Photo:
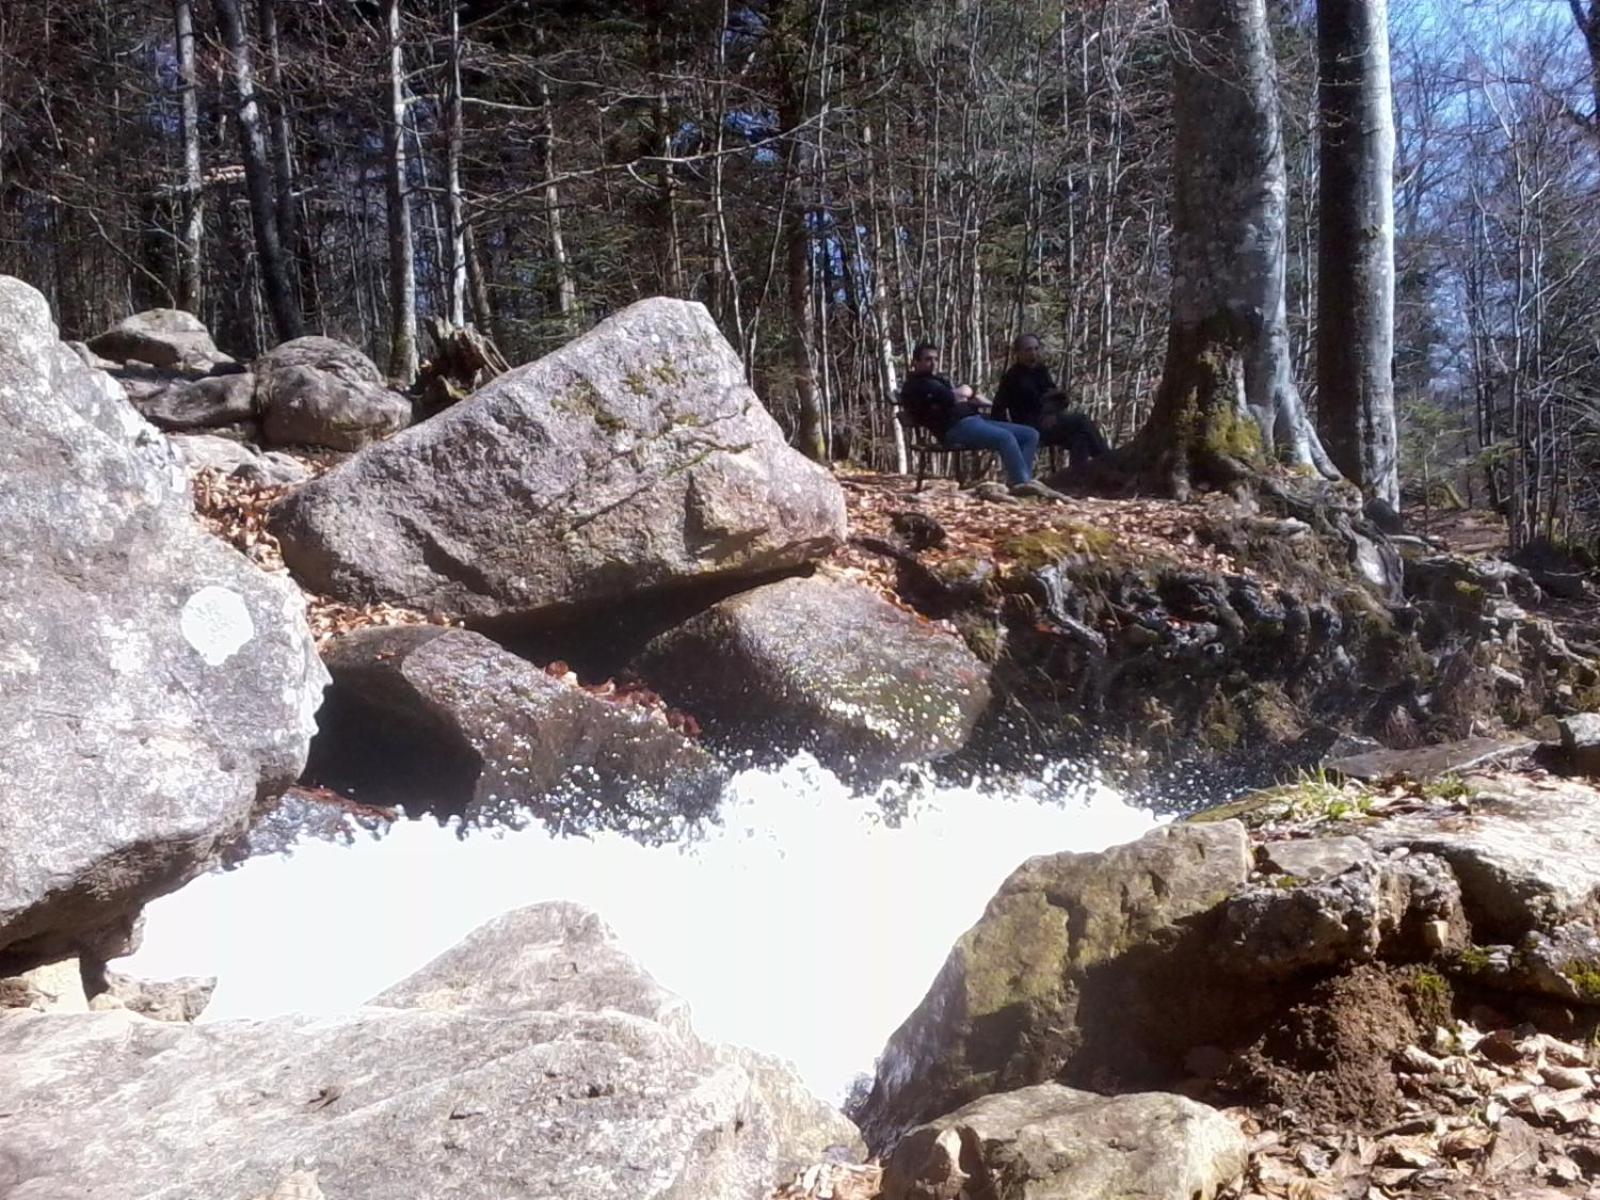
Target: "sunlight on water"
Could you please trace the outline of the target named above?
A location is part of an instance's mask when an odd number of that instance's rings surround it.
[[[221,982],[204,1020],[348,1010],[403,977],[499,912],[543,899],[568,899],[596,909],[661,983],[690,1001],[697,1030],[709,1039],[743,1044],[792,1060],[817,1094],[837,1102],[923,995],[956,936],[971,925],[1006,874],[1031,854],[1098,849],[1136,837],[1155,823],[1150,814],[1129,808],[1109,789],[1048,769],[1037,778],[968,789],[922,783],[905,794],[907,817],[891,828],[872,798],[858,796],[804,756],[774,771],[746,771],[735,779],[718,825],[690,844],[651,849],[613,833],[554,840],[540,827],[461,837],[431,821],[399,822],[388,836],[344,846],[309,840],[288,857],[256,858],[234,872],[209,875],[150,905],[144,947],[118,967],[150,978],[215,974]]]

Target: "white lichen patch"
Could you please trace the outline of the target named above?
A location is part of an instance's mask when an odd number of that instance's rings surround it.
[[[255,631],[249,612],[243,600],[236,592],[221,586],[209,585],[196,592],[185,604],[181,613],[180,626],[183,636],[209,666],[218,666],[223,664],[254,637]]]

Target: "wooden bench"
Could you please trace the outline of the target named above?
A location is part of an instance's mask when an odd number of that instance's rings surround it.
[[[934,438],[927,430],[916,424],[904,409],[897,409],[896,418],[904,432],[916,479],[916,491],[922,491],[928,474],[937,474],[932,469],[937,457],[950,462],[952,476],[960,487],[969,480],[980,478],[986,468],[979,457],[990,452],[972,449],[959,449],[945,446]]]
[[[937,455],[950,461],[952,475],[959,486],[982,477],[990,466],[979,457],[994,452],[974,449],[958,449],[945,446],[913,421],[904,409],[898,409],[897,419],[903,429],[916,478],[916,491],[922,491]],[[1041,453],[1052,475],[1061,469],[1062,449],[1057,446],[1041,447]]]

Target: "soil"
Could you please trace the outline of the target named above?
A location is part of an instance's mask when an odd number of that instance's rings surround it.
[[[1415,970],[1369,965],[1315,984],[1264,1031],[1254,1044],[1238,1055],[1219,1085],[1232,1101],[1269,1113],[1291,1111],[1295,1122],[1307,1126],[1386,1123],[1398,1113],[1401,1097],[1393,1065],[1398,1053],[1432,1027],[1422,1020],[1430,1002]]]

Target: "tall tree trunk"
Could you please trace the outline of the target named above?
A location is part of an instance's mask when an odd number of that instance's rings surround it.
[[[812,351],[811,245],[803,175],[807,151],[799,128],[805,117],[808,90],[807,61],[797,55],[786,55],[784,97],[779,116],[781,128],[794,132],[789,140],[786,177],[785,252],[789,359],[799,417],[797,449],[819,463],[827,459],[821,410]]]
[[[1580,33],[1583,35],[1590,60],[1593,101],[1591,124],[1596,133],[1600,133],[1600,0],[1588,0],[1587,13],[1584,8],[1584,0],[1567,0]]]
[[[268,109],[275,194],[276,218],[280,243],[287,255],[291,255],[297,242],[294,199],[291,137],[277,20],[276,0],[259,0],[260,31],[267,62]]]
[[[556,276],[555,300],[565,332],[571,333],[571,324],[577,309],[576,292],[565,245],[559,187],[554,181],[557,169],[555,152],[556,136],[554,110],[551,92],[547,79],[541,74],[538,85],[541,114],[542,169],[547,183],[544,191],[551,260]],[[671,193],[669,189],[667,196],[669,223],[673,236],[673,252],[676,257],[677,235],[676,217],[672,210]],[[542,48],[544,40],[542,30],[538,36],[538,43]]]
[[[1365,492],[1397,505],[1399,498],[1393,377],[1394,319],[1394,236],[1393,169],[1395,146],[1389,63],[1387,0],[1319,0],[1317,12],[1319,54],[1320,180],[1318,278],[1318,426],[1325,444],[1338,469]]]
[[[1264,0],[1173,0],[1175,121],[1169,334],[1163,374],[1150,417],[1127,453],[1132,466],[1155,474],[1174,495],[1187,495],[1192,483],[1228,484],[1243,476],[1269,446],[1290,462],[1332,473],[1303,408],[1291,374],[1285,303],[1286,215],[1285,176],[1274,71]]]
[[[214,0],[214,7],[228,57],[238,107],[237,122],[253,229],[260,265],[261,284],[276,334],[281,341],[296,338],[302,333],[302,320],[296,296],[291,287],[279,235],[272,176],[257,98],[243,11],[239,0]]]
[[[465,208],[461,182],[461,164],[464,136],[464,100],[462,88],[460,16],[457,0],[449,0],[447,151],[447,209],[449,256],[448,306],[450,323],[457,328],[465,326],[468,274],[465,238]]]
[[[405,140],[407,105],[401,37],[400,0],[386,0],[385,6],[388,71],[387,111],[384,126],[387,173],[387,211],[391,340],[388,374],[405,387],[415,379],[418,368],[417,327],[413,232],[409,205]]]
[[[184,155],[184,173],[179,234],[178,306],[199,315],[202,298],[203,189],[199,103],[196,66],[193,0],[174,0],[176,47],[180,85],[180,131]]]

